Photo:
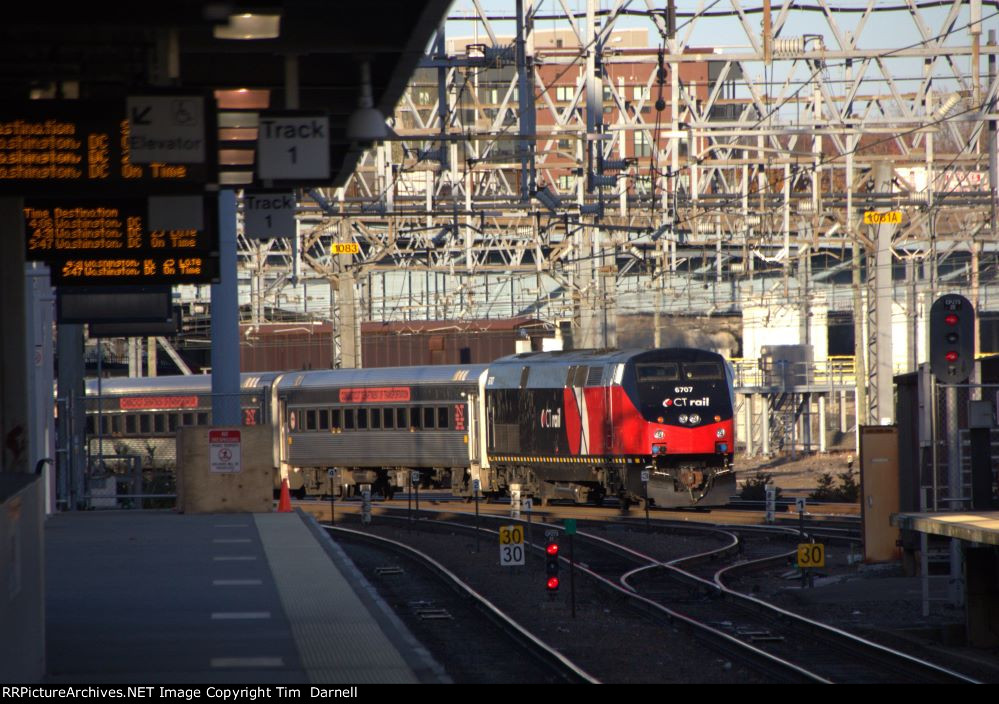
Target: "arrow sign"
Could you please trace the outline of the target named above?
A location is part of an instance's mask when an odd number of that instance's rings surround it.
[[[130,126],[128,145],[128,157],[132,164],[201,164],[205,162],[207,153],[205,98],[197,95],[149,95],[143,96],[128,96],[126,103]],[[152,171],[161,178],[177,177],[184,170],[156,168]]]
[[[153,106],[147,105],[139,109],[139,106],[132,106],[132,114],[131,121],[132,125],[138,125],[142,126],[151,124],[148,118]]]

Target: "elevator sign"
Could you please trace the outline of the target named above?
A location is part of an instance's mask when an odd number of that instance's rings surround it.
[[[241,473],[241,431],[233,429],[209,430],[209,440],[210,472],[215,473]]]

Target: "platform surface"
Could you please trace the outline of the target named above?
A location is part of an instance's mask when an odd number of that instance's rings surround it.
[[[914,513],[893,514],[891,518],[892,525],[909,530],[959,539],[982,544],[999,545],[999,512],[988,511],[986,512],[958,512]]]
[[[171,512],[127,511],[97,511],[54,515],[46,524],[46,599],[47,683],[168,683],[325,684],[442,682],[441,671],[380,599],[338,547],[306,516],[296,513],[182,515]]]

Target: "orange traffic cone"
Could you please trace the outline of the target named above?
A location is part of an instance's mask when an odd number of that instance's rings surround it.
[[[289,489],[288,479],[284,478],[282,482],[277,512],[291,512],[290,496]]]

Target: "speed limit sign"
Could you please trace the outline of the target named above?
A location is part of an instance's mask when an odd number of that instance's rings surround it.
[[[825,567],[824,552],[824,545],[816,543],[805,543],[798,545],[797,552],[797,562],[799,568]]]
[[[520,525],[511,525],[507,526],[502,526],[499,531],[500,563],[501,566],[516,566],[525,564],[524,537],[524,528]]]

